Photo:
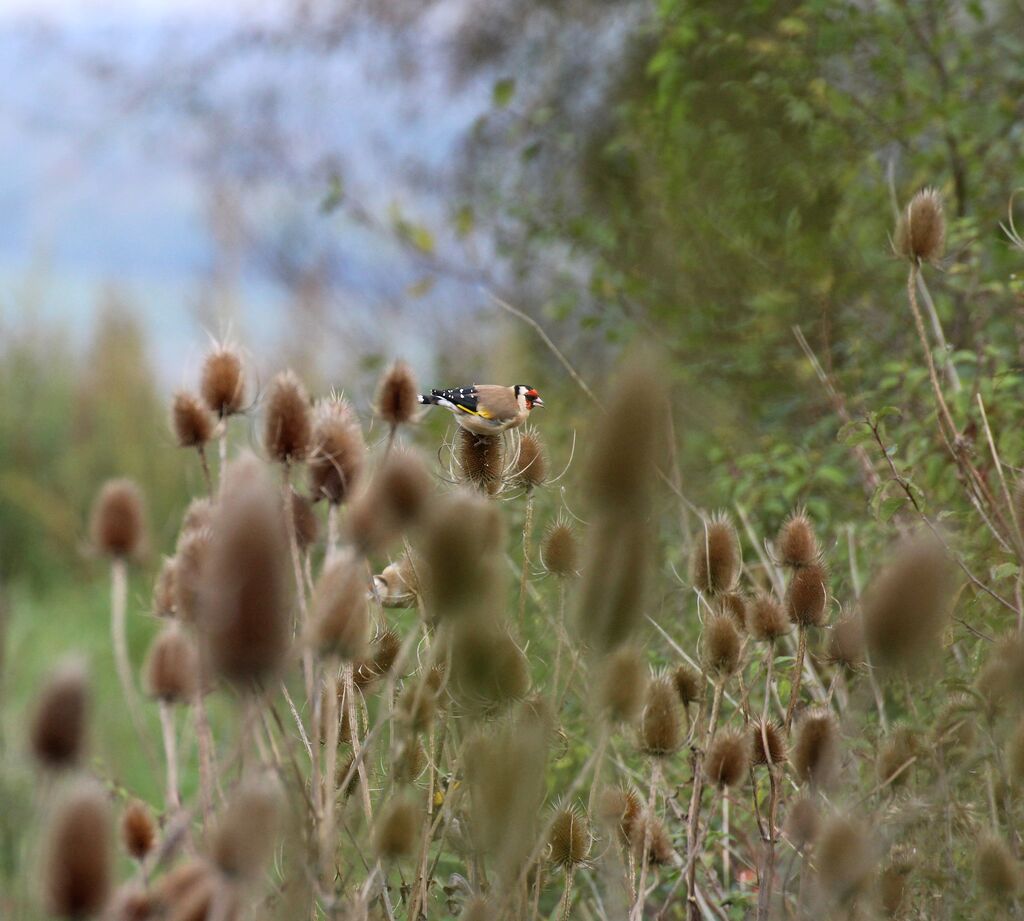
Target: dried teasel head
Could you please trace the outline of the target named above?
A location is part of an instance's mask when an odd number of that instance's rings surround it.
[[[234,348],[227,346],[219,346],[207,355],[202,366],[200,378],[200,393],[207,407],[214,413],[222,418],[243,412],[245,393],[244,367],[240,353]]]
[[[495,908],[487,898],[483,896],[475,896],[466,902],[462,912],[459,916],[459,921],[490,921],[495,917],[496,913]]]
[[[211,530],[206,528],[186,532],[179,543],[175,561],[174,587],[175,591],[175,612],[179,620],[189,625],[196,622],[200,605],[200,595],[211,548]]]
[[[683,729],[679,699],[674,683],[669,677],[661,676],[651,681],[647,688],[641,717],[640,736],[640,747],[644,753],[654,757],[664,757],[677,752],[683,742]]]
[[[114,558],[125,559],[137,557],[144,551],[146,538],[145,512],[142,494],[139,488],[133,481],[126,479],[115,479],[105,483],[93,504],[90,528],[93,547],[102,554]]]
[[[265,401],[264,446],[269,458],[284,465],[304,461],[312,444],[312,415],[308,393],[298,377],[289,370],[278,374],[270,381]]]
[[[245,686],[260,684],[276,676],[288,659],[292,629],[287,570],[289,554],[282,503],[263,466],[250,455],[232,463],[227,469],[212,532],[209,556],[202,568],[198,624],[213,671],[230,682]]]
[[[636,647],[624,646],[613,651],[598,666],[601,670],[599,681],[599,700],[601,708],[611,723],[632,723],[643,707],[649,674],[645,658]]]
[[[858,614],[849,614],[840,619],[829,631],[826,652],[826,660],[830,663],[851,672],[860,669],[865,661],[864,648],[865,644],[862,620]]]
[[[876,772],[879,783],[894,787],[902,785],[910,778],[910,767],[919,750],[919,741],[916,733],[906,727],[894,727],[879,748],[876,763]]]
[[[292,489],[290,493],[292,517],[296,542],[300,552],[306,552],[317,540],[319,533],[319,523],[312,504],[308,499]]]
[[[795,570],[790,579],[786,595],[786,608],[791,621],[802,628],[817,627],[824,623],[828,599],[828,572],[821,563],[812,563]]]
[[[762,723],[752,723],[749,731],[752,753],[752,763],[756,766],[768,764],[779,764],[785,762],[787,757],[787,748],[785,734],[781,726],[772,722]]]
[[[450,686],[453,695],[459,703],[470,709],[488,711],[524,698],[529,692],[531,679],[527,658],[508,632],[501,627],[487,622],[466,619],[456,625],[451,642],[451,667]]]
[[[795,740],[791,757],[797,775],[801,781],[808,783],[813,787],[826,787],[832,782],[838,765],[839,743],[837,726],[831,714],[823,710],[810,710],[803,715],[796,727]]]
[[[354,669],[353,678],[357,687],[363,688],[368,687],[388,673],[396,661],[402,646],[401,637],[394,631],[387,628],[374,639],[370,649],[368,658],[363,659]]]
[[[517,486],[528,490],[544,485],[547,477],[547,462],[543,443],[538,432],[529,428],[524,430],[520,436],[518,448],[513,464],[512,477]]]
[[[677,666],[672,673],[672,678],[678,697],[684,708],[688,707],[689,703],[698,702],[703,698],[704,682],[704,677],[695,669],[685,663]]]
[[[742,593],[734,591],[722,594],[715,599],[714,608],[717,613],[726,615],[732,618],[737,629],[742,633],[748,630],[748,600]]]
[[[192,702],[198,688],[199,680],[198,655],[192,639],[176,623],[168,625],[155,636],[149,648],[143,670],[144,685],[149,695],[166,703],[185,704]]]
[[[774,643],[789,632],[791,624],[781,604],[772,594],[765,592],[759,592],[752,599],[747,610],[747,630],[754,639],[769,643]]]
[[[741,648],[741,638],[731,618],[725,615],[717,615],[708,619],[705,625],[703,637],[704,645],[703,653],[706,666],[713,673],[720,676],[732,675],[738,667]]]
[[[1012,780],[1019,785],[1024,784],[1024,718],[1020,719],[1013,731],[1008,745],[1007,760]]]
[[[370,554],[385,549],[389,542],[420,525],[428,513],[433,492],[433,485],[426,467],[419,455],[406,450],[392,450],[368,484],[364,484],[352,501],[346,523],[350,538],[362,554]]]
[[[377,415],[386,423],[394,427],[413,421],[418,405],[418,389],[410,367],[405,362],[397,361],[388,370],[379,383],[375,403]]]
[[[206,497],[199,497],[191,500],[183,516],[178,539],[178,546],[191,532],[207,529],[211,526],[213,520],[214,506],[212,500]]]
[[[897,225],[894,241],[894,248],[900,257],[916,263],[938,261],[943,255],[945,243],[945,220],[942,200],[938,191],[932,187],[918,191],[908,204]]]
[[[210,857],[220,872],[229,879],[253,879],[258,876],[273,851],[282,816],[282,793],[276,783],[268,778],[251,778],[244,781],[230,798],[212,833],[209,850]]]
[[[735,786],[745,777],[751,764],[752,756],[749,734],[740,730],[724,729],[718,731],[710,744],[705,761],[705,769],[710,780],[721,788]]]
[[[851,816],[836,814],[829,818],[822,826],[815,849],[818,877],[825,890],[838,902],[846,902],[855,897],[868,881],[874,864],[873,846],[867,829],[861,821]]]
[[[913,854],[907,847],[895,847],[878,875],[877,886],[879,904],[886,917],[894,918],[899,917],[905,901],[908,879],[915,862]]]
[[[577,575],[579,563],[579,552],[578,543],[573,529],[567,522],[557,521],[545,533],[541,546],[541,562],[546,571],[560,578],[567,578]]]
[[[662,821],[656,816],[642,813],[634,823],[631,832],[631,846],[635,860],[640,861],[643,857],[645,842],[647,843],[647,855],[648,863],[652,866],[664,866],[672,863],[675,854],[670,837]]]
[[[459,427],[456,437],[456,455],[462,476],[466,482],[488,495],[496,495],[501,489],[504,470],[504,444],[501,436],[478,435]]]
[[[216,422],[210,411],[196,395],[181,390],[173,396],[171,412],[171,426],[179,446],[187,448],[204,446],[212,438]]]
[[[975,875],[979,886],[987,896],[997,901],[1007,901],[1012,898],[1019,892],[1021,885],[1021,868],[1008,846],[1001,838],[993,834],[987,834],[977,845],[975,864]]]
[[[53,916],[70,919],[83,918],[98,914],[104,907],[110,894],[113,875],[112,849],[113,837],[111,811],[107,796],[98,785],[90,781],[82,781],[75,784],[62,795],[54,807],[46,828],[41,877],[44,900],[48,913]]]
[[[548,839],[549,854],[551,861],[555,866],[565,868],[574,867],[584,862],[589,855],[591,844],[589,824],[580,810],[574,807],[562,807],[556,813],[552,821]]]
[[[400,795],[389,800],[376,818],[373,836],[373,846],[376,856],[383,860],[394,860],[412,855],[416,846],[422,819],[419,808],[411,799]]]
[[[140,882],[129,880],[118,887],[111,898],[109,905],[104,915],[105,921],[148,921],[156,915],[161,909],[157,896]]]
[[[414,783],[427,767],[427,757],[425,749],[418,738],[413,737],[401,746],[393,761],[393,775],[396,783]]]
[[[177,608],[177,594],[176,583],[177,561],[172,557],[165,557],[162,561],[161,566],[154,584],[151,608],[153,615],[159,618],[174,618]]]
[[[781,564],[794,569],[820,562],[821,552],[813,526],[805,512],[801,509],[793,512],[783,524],[775,541],[775,556]]]
[[[315,407],[311,449],[308,464],[311,491],[314,499],[324,498],[333,505],[341,505],[352,496],[364,473],[367,449],[359,423],[354,411],[348,402],[339,398],[319,401]]]
[[[157,829],[155,820],[151,811],[147,805],[139,800],[132,800],[125,806],[121,819],[121,839],[128,854],[137,861],[142,862],[152,850],[156,841]]]
[[[91,697],[85,665],[79,658],[68,658],[61,662],[51,673],[38,697],[29,728],[29,745],[34,757],[41,765],[52,768],[72,767],[80,761],[85,747],[86,727]]]
[[[704,529],[695,536],[695,549],[692,564],[692,575],[694,586],[704,594],[713,595],[732,591],[737,582],[742,563],[738,536],[730,519],[722,512],[705,523]]]
[[[641,798],[636,791],[628,787],[608,787],[603,790],[598,801],[597,814],[602,824],[617,833],[624,844],[631,840],[632,831],[642,812]]]
[[[340,557],[326,565],[316,584],[311,615],[312,625],[311,640],[322,655],[332,655],[346,661],[358,660],[363,656],[368,642],[370,625],[367,603],[367,584],[365,568],[358,560]]]
[[[802,796],[794,800],[790,806],[785,823],[785,831],[787,836],[797,849],[802,849],[813,843],[816,838],[820,828],[821,820],[819,809],[814,799],[806,796]]]

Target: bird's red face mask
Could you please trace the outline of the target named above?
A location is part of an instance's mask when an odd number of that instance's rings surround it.
[[[531,410],[536,407],[543,407],[544,404],[536,389],[532,388],[526,391],[525,395],[527,406]]]

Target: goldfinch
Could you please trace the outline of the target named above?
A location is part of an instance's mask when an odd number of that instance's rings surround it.
[[[419,404],[441,406],[452,412],[461,427],[477,435],[493,436],[523,424],[533,408],[545,406],[537,391],[529,385],[519,384],[513,386],[491,385],[476,385],[454,389],[441,390],[433,389],[429,395],[418,395]]]

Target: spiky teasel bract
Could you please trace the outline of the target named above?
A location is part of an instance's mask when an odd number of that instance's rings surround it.
[[[467,709],[487,711],[524,698],[530,691],[529,665],[525,655],[508,632],[500,626],[489,623],[485,620],[466,620],[458,624],[454,631],[451,646],[451,665],[450,688],[455,699]]]
[[[832,715],[824,710],[809,710],[803,714],[796,726],[795,741],[791,755],[791,759],[797,775],[801,781],[808,783],[813,787],[827,787],[832,781],[838,766],[839,745],[838,728]]]
[[[767,592],[758,592],[750,602],[747,611],[747,630],[754,639],[769,643],[774,643],[789,632],[791,624],[780,602],[771,594]]]
[[[419,807],[410,799],[400,795],[389,800],[376,818],[373,835],[373,847],[377,857],[383,860],[393,860],[410,856],[416,847],[421,819]]]
[[[975,874],[980,889],[988,896],[997,901],[1005,901],[1014,897],[1020,890],[1022,877],[1021,868],[1006,842],[996,835],[987,833],[977,845],[975,864]]]
[[[749,733],[736,729],[722,729],[717,732],[711,742],[705,760],[705,768],[710,781],[721,788],[731,787],[743,780],[751,764],[752,753]]]
[[[516,485],[529,491],[543,485],[547,478],[547,462],[543,442],[538,432],[531,428],[526,428],[519,436],[517,449],[512,464],[511,476]]]
[[[641,717],[640,734],[640,748],[645,754],[655,757],[665,757],[678,751],[683,741],[683,727],[679,699],[674,683],[669,677],[662,675],[656,677],[648,684]]]
[[[433,485],[425,464],[418,454],[404,450],[395,450],[390,453],[368,483],[364,484],[352,501],[347,524],[350,537],[361,552],[368,554],[384,550],[391,541],[421,524],[429,508],[433,490]]]
[[[149,807],[140,800],[132,800],[125,806],[121,819],[121,839],[128,854],[137,861],[142,862],[152,850],[156,840],[157,829],[155,820]]]
[[[353,678],[357,687],[366,688],[389,673],[397,658],[402,644],[400,636],[393,630],[387,629],[374,639],[371,645],[368,658],[364,658],[356,667],[353,672]]]
[[[216,423],[209,409],[192,393],[181,391],[173,396],[171,412],[171,424],[178,446],[186,448],[202,448],[213,436]]]
[[[438,692],[425,678],[417,678],[406,684],[398,701],[397,708],[398,717],[406,721],[413,732],[423,732],[428,728],[437,710]]]
[[[427,756],[423,744],[415,735],[402,744],[393,760],[392,770],[395,781],[399,783],[414,783],[427,767]]]
[[[93,505],[90,526],[92,544],[96,551],[109,557],[125,559],[137,557],[144,551],[146,538],[145,509],[141,490],[132,480],[122,478],[105,482]]]
[[[671,839],[661,818],[644,813],[640,814],[631,829],[631,847],[633,854],[633,859],[639,862],[643,859],[645,842],[647,843],[647,859],[650,866],[665,866],[672,863],[675,855]]]
[[[197,651],[191,638],[176,624],[171,623],[155,636],[150,646],[144,666],[144,685],[149,695],[167,703],[181,704],[191,702],[198,688],[199,679]]]
[[[209,852],[211,859],[222,874],[231,879],[255,879],[262,870],[274,850],[282,818],[282,793],[276,782],[268,777],[245,779],[230,797],[227,806],[218,820],[211,837]]]
[[[238,350],[225,344],[219,345],[206,356],[200,373],[200,393],[207,407],[218,416],[222,418],[243,412],[245,397],[245,377],[242,357]]]
[[[214,510],[214,503],[209,497],[198,497],[191,500],[183,515],[178,538],[178,547],[191,532],[207,529],[212,525]]]
[[[141,883],[134,880],[130,880],[120,885],[111,898],[104,917],[110,921],[146,921],[156,915],[161,909],[156,895]]]
[[[308,393],[299,378],[290,370],[279,373],[271,381],[265,398],[264,447],[270,459],[283,464],[291,464],[305,460],[312,444],[312,415]]]
[[[631,723],[643,707],[649,674],[645,658],[636,647],[624,646],[611,652],[598,666],[600,670],[598,689],[600,706],[610,723]]]
[[[234,880],[222,876],[212,864],[205,859],[191,858],[182,863],[163,876],[155,890],[157,916],[182,921],[198,921],[202,919],[212,919],[216,913],[229,921],[239,921],[240,909],[240,888],[233,884]]]
[[[375,408],[378,416],[386,423],[394,427],[413,421],[418,405],[418,389],[410,367],[404,361],[396,361],[383,376],[379,384],[375,401]]]
[[[318,539],[320,526],[311,501],[291,488],[290,492],[291,512],[297,546],[301,552],[306,552]]]
[[[741,648],[741,638],[731,618],[725,615],[716,615],[707,620],[703,634],[703,655],[706,666],[712,673],[722,677],[732,675],[738,667]]]
[[[227,470],[213,528],[209,553],[201,572],[200,607],[198,621],[212,668],[228,681],[245,686],[262,682],[276,675],[288,659],[292,629],[287,570],[288,548],[281,499],[263,466],[250,455],[232,463]]]
[[[179,543],[175,561],[174,587],[175,591],[175,613],[182,622],[193,625],[197,620],[204,575],[210,558],[211,540],[211,532],[209,528],[188,531]]]
[[[1024,784],[1024,717],[1017,724],[1010,737],[1007,752],[1007,761],[1011,777],[1015,783],[1019,785]]]
[[[490,921],[496,916],[495,908],[487,898],[483,896],[475,896],[465,903],[462,913],[459,916],[459,921]]]
[[[999,638],[991,648],[975,681],[976,688],[984,702],[989,718],[994,718],[1012,703],[1018,706],[1024,704],[1024,640],[1014,632]]]
[[[708,521],[695,538],[695,549],[692,564],[692,576],[695,587],[703,593],[711,595],[732,591],[738,579],[742,563],[738,536],[730,519],[725,513],[719,513]]]
[[[369,614],[367,604],[367,581],[365,569],[358,560],[340,557],[326,565],[315,586],[311,613],[312,631],[310,638],[321,655],[335,656],[346,661],[358,660],[364,654],[369,638]]]
[[[787,757],[787,746],[783,727],[776,723],[770,721],[764,724],[752,722],[749,732],[752,754],[752,761],[753,765],[778,764],[783,763]]]
[[[935,188],[925,188],[914,195],[898,222],[893,243],[896,253],[901,257],[915,263],[929,262],[933,263],[942,258],[945,244],[945,219],[941,194]]]
[[[919,741],[916,733],[904,726],[894,727],[879,747],[876,763],[876,772],[879,782],[896,787],[905,784],[910,777],[910,767],[919,750]]]
[[[821,550],[811,521],[803,509],[797,509],[785,520],[775,540],[774,550],[777,560],[783,565],[794,569],[821,562]]]
[[[845,902],[855,897],[868,881],[874,865],[874,855],[872,843],[867,829],[862,821],[851,816],[836,813],[823,824],[815,847],[816,865],[819,879],[827,892],[836,902]]]
[[[164,557],[153,587],[151,609],[153,615],[159,618],[171,618],[175,616],[177,605],[176,573],[177,569],[177,560],[172,557]]]
[[[63,793],[54,807],[44,834],[43,861],[40,876],[45,906],[50,915],[67,919],[85,918],[98,914],[106,904],[111,888],[113,876],[112,847],[113,843],[112,818],[107,794],[93,781],[79,781]]]
[[[504,471],[504,443],[501,436],[478,435],[459,427],[456,436],[456,455],[462,478],[471,485],[489,495],[496,495],[502,487]]]
[[[705,679],[701,673],[687,664],[683,663],[677,666],[672,673],[672,680],[679,699],[685,709],[691,703],[700,701],[703,696]]]
[[[622,843],[628,843],[631,839],[633,830],[642,812],[642,803],[639,795],[632,787],[608,787],[602,790],[598,800],[597,814],[603,824],[617,833]]]
[[[878,875],[877,886],[879,905],[886,916],[892,918],[898,917],[904,904],[910,874],[915,864],[915,857],[911,850],[903,845],[893,849]]]
[[[938,651],[942,631],[949,616],[953,580],[947,552],[935,538],[919,536],[906,542],[896,549],[891,562],[872,581],[864,597],[863,614],[865,637],[873,664],[888,668],[905,670],[921,664]]]
[[[739,592],[733,591],[721,595],[716,598],[713,606],[717,613],[729,616],[733,619],[735,625],[741,633],[746,632],[748,628],[748,598]]]
[[[812,563],[794,570],[790,578],[785,599],[788,616],[793,623],[803,628],[818,627],[824,623],[829,595],[828,590],[828,571],[822,563]]]
[[[556,866],[566,868],[577,866],[585,861],[589,855],[591,844],[591,836],[588,820],[576,806],[563,806],[557,810],[552,822],[548,838],[549,855],[552,863]]]
[[[546,571],[560,578],[577,576],[579,563],[579,551],[578,542],[574,531],[569,522],[560,518],[549,527],[541,541],[541,562]]]
[[[50,675],[38,696],[29,727],[29,743],[32,754],[41,765],[53,768],[72,767],[80,761],[83,753],[91,697],[85,665],[79,658],[68,658],[59,663]]]
[[[785,823],[785,831],[786,835],[798,850],[805,848],[816,839],[821,823],[819,808],[815,800],[807,796],[802,796],[793,800],[790,804]]]
[[[934,724],[932,734],[932,744],[937,745],[946,759],[955,760],[973,753],[977,732],[977,700],[968,694],[955,694],[941,710]]]
[[[846,614],[830,628],[828,635],[825,659],[831,664],[852,672],[861,668],[865,662],[863,622],[859,614]]]
[[[314,500],[323,499],[334,505],[340,505],[350,498],[364,473],[367,450],[361,429],[354,411],[346,400],[338,398],[317,401],[313,416],[312,442],[308,464],[310,488]]]

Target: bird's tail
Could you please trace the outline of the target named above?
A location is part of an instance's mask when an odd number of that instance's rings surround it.
[[[438,405],[439,401],[436,395],[430,395],[418,394],[418,403],[421,405]]]

